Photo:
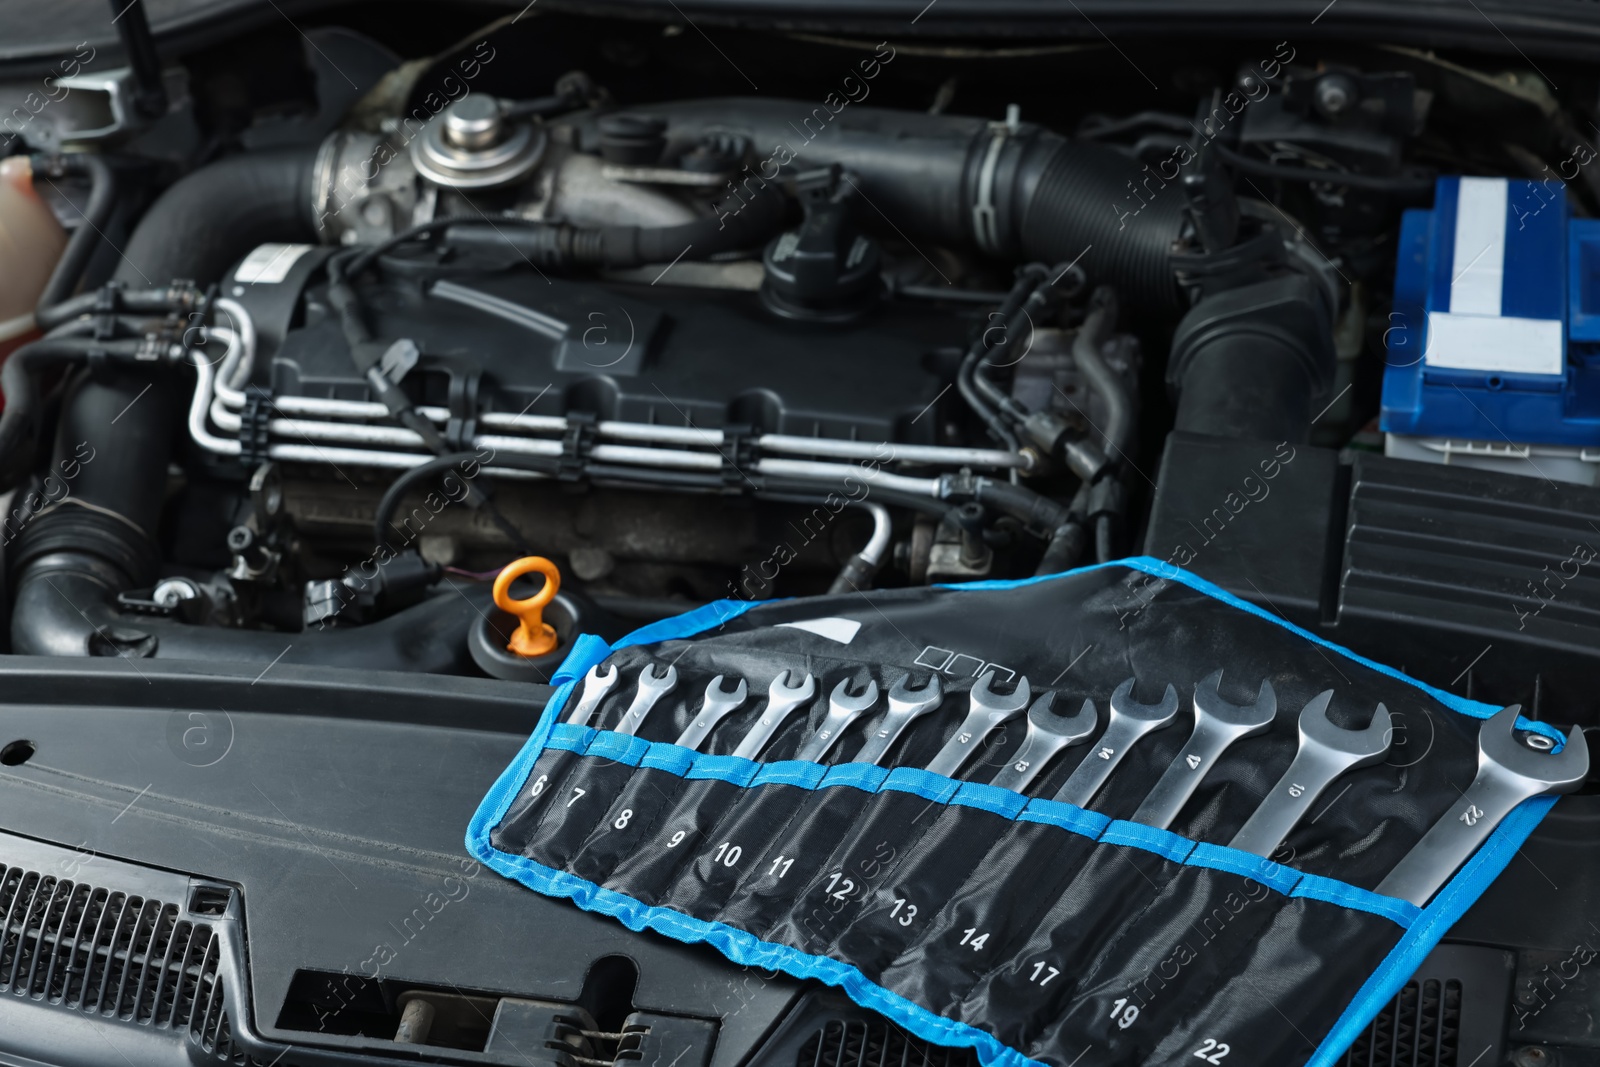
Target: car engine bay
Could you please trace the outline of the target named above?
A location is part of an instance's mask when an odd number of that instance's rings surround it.
[[[1189,571],[1244,602],[1432,687],[1586,733],[1599,728],[1600,588],[1591,572],[1600,517],[1600,71],[1576,58],[1427,40],[1308,26],[1278,34],[1143,32],[1126,54],[1104,34],[1019,36],[901,19],[682,12],[674,5],[315,4],[177,24],[135,0],[125,18],[0,54],[0,482],[4,503],[0,902],[1,1060],[107,1063],[103,1020],[128,1062],[622,1064],[976,1067],[974,1052],[921,1041],[816,982],[765,974],[536,899],[456,853],[470,807],[519,747],[579,634],[610,640],[707,605],[1025,579],[1141,556]],[[1561,806],[1341,1064],[1600,1064],[1593,957],[1599,809],[1593,779]],[[168,908],[75,986],[20,974],[36,895],[75,879]],[[526,555],[551,560],[550,647],[519,654],[498,575]],[[147,1011],[89,986],[132,975],[135,947],[178,940]],[[948,682],[980,674],[954,654],[920,664]],[[1393,743],[1421,760],[1432,743],[1414,720]],[[519,938],[536,952],[483,952]]]

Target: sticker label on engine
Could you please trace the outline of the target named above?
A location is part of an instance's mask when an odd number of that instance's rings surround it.
[[[269,243],[258,246],[242,262],[235,273],[235,281],[239,283],[266,284],[282,283],[297,260],[313,247],[308,244]]]

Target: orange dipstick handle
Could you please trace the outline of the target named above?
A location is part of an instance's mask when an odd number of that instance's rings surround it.
[[[507,645],[509,651],[525,657],[541,656],[557,648],[558,640],[555,630],[542,619],[543,610],[554,598],[560,586],[560,573],[555,564],[545,557],[529,556],[516,560],[501,570],[493,585],[493,597],[496,605],[502,610],[517,617],[520,623]],[[512,599],[509,594],[510,586],[516,578],[536,570],[547,578],[544,585],[534,596],[524,599]]]

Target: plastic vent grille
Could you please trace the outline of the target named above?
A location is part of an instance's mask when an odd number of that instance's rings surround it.
[[[1462,983],[1454,979],[1442,980],[1430,978],[1422,982],[1410,981],[1352,1045],[1343,1060],[1346,1067],[1457,1067],[1461,1015]]]
[[[7,866],[0,875],[0,993],[28,998],[107,1019],[187,1033],[208,1055],[242,1063],[234,1051],[224,1007],[224,987],[218,973],[220,944],[210,924],[180,919],[180,908],[174,904]]]
[[[971,1048],[949,1048],[911,1038],[885,1022],[836,1021],[828,1023],[801,1047],[796,1060],[796,1067],[977,1067],[977,1054]]]

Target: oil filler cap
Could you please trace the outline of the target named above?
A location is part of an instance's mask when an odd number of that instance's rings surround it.
[[[856,319],[874,307],[882,292],[878,243],[855,224],[856,179],[835,165],[798,174],[794,190],[805,212],[800,228],[782,233],[768,244],[763,254],[765,277],[759,293],[763,304],[776,315],[787,319],[837,323]]]

